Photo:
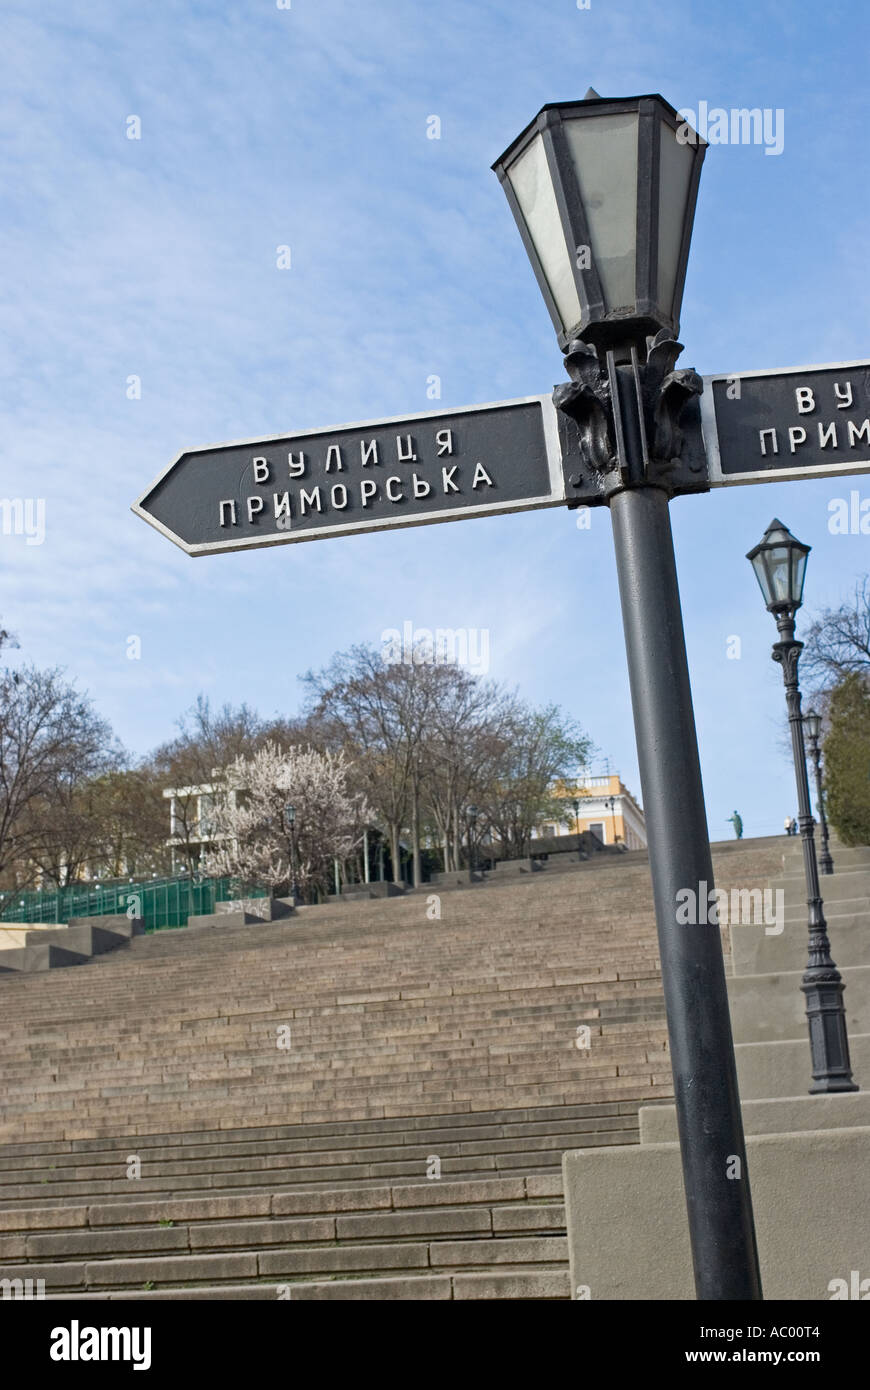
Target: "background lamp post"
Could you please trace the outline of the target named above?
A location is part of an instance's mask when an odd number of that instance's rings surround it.
[[[810,751],[813,760],[817,807],[821,834],[821,853],[819,857],[819,866],[823,875],[833,874],[834,868],[832,857],[830,853],[828,828],[825,813],[820,761],[820,739],[822,720],[821,716],[813,711],[808,711],[804,716],[803,722],[810,745]]]
[[[685,890],[714,882],[669,512],[684,445],[679,421],[704,384],[693,370],[673,370],[682,348],[677,338],[697,190],[706,144],[659,95],[605,101],[590,89],[585,101],[545,106],[495,164],[563,350],[569,381],[554,390],[562,448],[578,469],[567,483],[611,512],[659,941],[696,1294],[704,1300],[758,1300],[761,1288],[723,959],[718,926],[684,926],[676,918]],[[725,1155],[739,1156],[743,1181],[728,1180]]]
[[[795,639],[795,614],[801,603],[809,547],[798,541],[781,522],[774,518],[761,541],[748,554],[767,607],[776,620],[780,640],[773,645],[772,658],[782,666],[792,743],[807,894],[809,942],[808,964],[800,987],[805,995],[811,1050],[813,1082],[809,1093],[852,1091],[860,1089],[852,1079],[843,995],[844,985],[831,955],[819,883],[805,753],[797,663],[804,645]]]
[[[297,878],[296,848],[295,839],[295,822],[296,814],[294,805],[288,804],[284,806],[284,817],[290,833],[291,871],[291,895],[294,907],[299,906],[299,894]]]
[[[619,838],[616,833],[615,807],[616,803],[616,798],[612,793],[605,801],[609,808],[613,835],[613,843],[616,844]]]

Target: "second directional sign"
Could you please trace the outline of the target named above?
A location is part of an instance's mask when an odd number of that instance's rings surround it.
[[[818,366],[704,378],[701,413],[711,486],[827,476],[834,473],[862,472],[870,469],[870,362],[848,362]]]
[[[196,555],[474,516],[557,505],[565,500],[555,409],[549,396],[540,396],[435,414],[430,413],[194,449],[181,453],[134,505],[133,510],[190,554]]]

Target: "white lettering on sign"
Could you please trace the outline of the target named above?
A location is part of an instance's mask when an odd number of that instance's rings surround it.
[[[372,440],[367,443],[364,441],[360,441],[361,462],[362,466],[368,466],[372,463],[377,464],[379,461],[377,440]]]
[[[759,431],[760,444],[762,457],[767,455],[767,449],[764,436],[768,435],[771,437],[772,451],[774,454],[778,454],[779,450],[777,433],[775,429],[770,428]]]
[[[453,465],[449,470],[445,467],[442,467],[442,476],[443,490],[445,493],[450,492],[459,492],[460,490],[457,484],[453,483],[453,476],[457,470],[457,465]]]
[[[475,467],[475,471],[472,483],[472,488],[476,489],[480,484],[485,482],[489,487],[494,486],[493,481],[482,463],[478,462]]]
[[[262,457],[256,457],[253,459],[254,481],[258,483],[264,483],[269,481],[269,464],[266,458]]]
[[[351,484],[337,483],[326,489],[319,485],[310,488],[300,487],[295,502],[290,491],[272,493],[274,516],[279,529],[289,529],[291,515],[297,512],[300,518],[313,512],[326,513],[331,509],[342,511],[351,506],[351,497],[357,495],[362,508],[366,509],[379,497],[396,506],[410,499],[406,490],[407,478],[397,474],[388,477],[382,487],[371,477],[354,480]],[[441,485],[443,494],[461,493],[459,464],[441,468]],[[416,472],[410,475],[413,499],[434,497],[437,485]],[[495,486],[494,479],[485,465],[477,461],[471,483],[471,490]],[[248,518],[252,521],[264,510],[265,501],[257,495],[247,499]],[[228,500],[223,506],[234,510],[234,504]]]
[[[800,415],[807,415],[825,407],[821,397],[832,389],[834,398],[829,407],[836,406],[836,410],[846,410],[855,403],[852,380],[793,387],[796,411]],[[870,446],[870,416],[862,421],[846,420],[842,422],[846,432],[849,448]],[[819,450],[841,448],[837,420],[816,421]],[[780,454],[780,443],[777,428],[771,427],[757,431],[761,457]],[[795,455],[808,441],[808,427],[793,425],[787,429],[789,453]],[[810,445],[815,444],[815,436]],[[843,439],[842,448],[847,443]]]
[[[870,446],[870,418],[866,418],[860,427],[856,426],[853,421],[848,421],[847,424],[850,447],[853,447],[862,439]]]
[[[404,445],[402,436],[397,436],[397,450],[399,462],[417,462],[417,456],[414,447],[414,441],[410,434],[404,437]]]
[[[316,506],[318,512],[322,512],[322,500],[320,487],[316,486],[310,492],[304,488],[300,492],[300,514],[305,515],[307,509],[311,509]]]
[[[332,463],[336,461],[337,467],[337,471],[343,471],[344,466],[339,445],[334,444],[329,446],[326,457],[325,471],[328,472],[332,471]]]
[[[789,440],[790,452],[795,453],[798,446],[806,442],[807,437],[806,430],[802,427],[790,427],[788,432]]]
[[[237,526],[236,507],[235,500],[229,499],[220,501],[220,525],[224,527],[227,523],[224,518],[224,509],[229,507],[231,516],[231,523]]]
[[[834,448],[838,448],[837,429],[836,421],[832,421],[829,425],[825,426],[819,421],[818,426],[819,446],[824,449],[831,443]]]
[[[437,431],[435,438],[438,456],[442,456],[443,454],[452,455],[453,451],[453,440],[451,428]]]
[[[295,459],[292,449],[288,454],[288,468],[290,476],[296,478],[304,476],[305,472],[305,464],[304,453],[300,450],[298,460]]]

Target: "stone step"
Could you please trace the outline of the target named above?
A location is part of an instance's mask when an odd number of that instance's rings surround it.
[[[821,894],[825,902],[838,900],[846,897],[867,899],[870,895],[870,865],[846,869],[830,876],[822,875],[819,881]],[[770,888],[774,891],[783,890],[787,907],[796,906],[807,899],[805,876],[802,872],[770,880]]]
[[[637,1114],[637,1103],[616,1100],[608,1104],[538,1105],[514,1109],[506,1108],[457,1113],[439,1113],[433,1110],[389,1118],[359,1118],[311,1124],[280,1124],[142,1133],[136,1137],[139,1148],[174,1146],[197,1146],[210,1143],[236,1143],[305,1138],[321,1140],[338,1136],[342,1143],[349,1135],[376,1136],[400,1132],[474,1129],[482,1125],[505,1127],[567,1123],[577,1119],[606,1117],[617,1114]],[[54,1142],[0,1144],[0,1155],[13,1157],[23,1154],[75,1153],[92,1154],[109,1148],[119,1155],[129,1144],[128,1138],[115,1134],[113,1139],[82,1137]]]
[[[801,920],[786,921],[780,934],[769,933],[763,926],[731,926],[729,930],[732,944],[731,958],[733,974],[738,976],[801,970],[806,967],[808,948],[808,928],[805,914]],[[867,912],[846,910],[839,914],[827,915],[832,956],[839,967],[857,967],[870,964],[870,908],[869,902]]]
[[[733,977],[727,982],[734,1042],[749,1043],[807,1038],[806,997],[801,991],[802,971]],[[845,986],[844,1001],[849,1033],[870,1034],[870,966],[843,967],[841,973]]]
[[[11,1207],[0,1211],[0,1231],[5,1235],[32,1232],[43,1233],[127,1228],[169,1221],[189,1226],[240,1219],[326,1215],[380,1211],[419,1210],[442,1205],[451,1207],[499,1204],[499,1209],[523,1210],[524,1205],[561,1200],[561,1174],[555,1169],[548,1173],[476,1178],[464,1181],[419,1179],[409,1184],[306,1188],[278,1191],[270,1187],[246,1193],[106,1202],[48,1207]]]
[[[277,1188],[294,1184],[314,1185],[318,1183],[341,1186],[361,1180],[384,1181],[401,1178],[406,1180],[423,1179],[430,1161],[428,1155],[417,1160],[373,1161],[300,1166],[280,1172],[274,1169],[240,1172],[165,1174],[128,1179],[123,1174],[114,1179],[99,1178],[7,1183],[0,1190],[0,1204],[7,1206],[43,1201],[50,1204],[67,1197],[78,1203],[86,1200],[127,1197],[138,1200],[147,1195],[251,1190],[261,1184]],[[558,1167],[567,1144],[561,1136],[548,1142],[551,1146],[504,1152],[440,1157],[442,1174],[452,1178],[474,1178],[486,1174],[537,1172]],[[578,1136],[578,1143],[586,1148],[637,1142],[637,1130],[589,1133]]]
[[[485,1146],[481,1151],[527,1146],[533,1141],[600,1131],[631,1130],[637,1128],[636,1106],[620,1116],[614,1106],[587,1108],[615,1112],[575,1118],[501,1125],[480,1124],[404,1131],[400,1129],[341,1135],[338,1145],[334,1135],[282,1139],[216,1140],[205,1144],[135,1144],[148,1168],[158,1163],[166,1173],[169,1165],[179,1165],[178,1171],[216,1171],[244,1167],[253,1156],[264,1166],[279,1166],[284,1156],[296,1158],[318,1154],[318,1162],[337,1155],[382,1158],[388,1153],[403,1152],[413,1157],[437,1144],[442,1153],[476,1152],[470,1145]],[[57,1176],[91,1176],[126,1164],[131,1145],[129,1140],[119,1148],[33,1153],[20,1153],[0,1157],[0,1181],[9,1181],[28,1173],[53,1168]]]
[[[483,1273],[439,1274],[403,1278],[349,1279],[326,1282],[264,1283],[120,1292],[46,1294],[47,1299],[86,1301],[204,1299],[209,1300],[260,1300],[291,1299],[307,1301],[357,1300],[392,1301],[499,1299],[528,1301],[570,1298],[569,1270],[531,1269],[516,1268]]]
[[[557,1141],[565,1147],[582,1147],[585,1142],[595,1143],[598,1135],[607,1135],[609,1144],[618,1142],[617,1135],[622,1131],[630,1143],[637,1130],[637,1121],[632,1117],[613,1117],[607,1121],[563,1128],[557,1136],[547,1132],[535,1135],[523,1134],[505,1138],[483,1138],[452,1141],[443,1138],[418,1144],[368,1146],[363,1153],[354,1149],[334,1149],[291,1151],[272,1151],[272,1146],[263,1146],[266,1150],[226,1157],[219,1152],[184,1161],[176,1158],[161,1159],[148,1150],[142,1168],[143,1174],[157,1174],[164,1180],[203,1175],[258,1174],[281,1174],[288,1181],[297,1169],[312,1170],[319,1167],[357,1167],[360,1163],[416,1165],[423,1171],[434,1149],[442,1160],[521,1154],[525,1156],[540,1151],[552,1151]],[[125,1172],[127,1162],[125,1157],[95,1165],[48,1165],[38,1162],[31,1168],[13,1167],[0,1170],[0,1198],[10,1185],[19,1186],[26,1175],[47,1177],[49,1185],[100,1182],[128,1182]]]
[[[374,1273],[380,1268],[408,1267],[450,1273],[466,1270],[495,1272],[506,1267],[544,1265],[559,1271],[567,1264],[567,1239],[563,1236],[490,1236],[475,1239],[442,1239],[435,1241],[349,1247],[346,1256],[341,1246],[297,1249],[257,1249],[208,1254],[146,1255],[95,1260],[34,1261],[0,1265],[0,1278],[28,1277],[45,1280],[46,1292],[91,1292],[108,1289],[142,1290],[147,1288],[190,1286],[281,1277],[297,1277],[336,1271]]]
[[[0,1277],[8,1277],[17,1264],[111,1261],[120,1256],[143,1258],[243,1252],[249,1254],[281,1252],[282,1267],[270,1272],[304,1275],[327,1274],[343,1271],[368,1272],[383,1268],[427,1267],[431,1262],[428,1242],[463,1237],[480,1241],[561,1236],[565,1234],[564,1207],[556,1202],[538,1206],[526,1203],[510,1207],[462,1206],[351,1215],[258,1220],[234,1220],[222,1223],[175,1224],[168,1218],[152,1225],[50,1233],[16,1234],[0,1238]],[[423,1242],[413,1259],[402,1253],[411,1241]],[[498,1264],[500,1249],[483,1262]]]

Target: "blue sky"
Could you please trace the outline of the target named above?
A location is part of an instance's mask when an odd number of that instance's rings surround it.
[[[407,620],[416,626],[488,629],[492,676],[575,713],[611,765],[640,794],[608,512],[598,508],[586,532],[562,509],[191,560],[129,511],[130,504],[181,447],[433,409],[426,379],[441,377],[443,409],[549,391],[564,375],[554,334],[491,163],[545,101],[581,98],[590,84],[607,96],[659,90],[673,105],[783,108],[784,152],[770,158],[760,146],[711,146],[703,173],[682,317],[683,362],[706,374],[865,358],[868,354],[866,75],[870,14],[855,4],[759,0],[702,8],[629,0],[537,0],[352,3],[348,0],[252,0],[233,6],[174,0],[153,4],[6,0],[0,78],[2,187],[0,496],[46,499],[45,543],[0,535],[1,617],[21,638],[20,658],[65,666],[137,753],[164,739],[198,692],[272,712],[298,708],[297,673]],[[775,833],[796,806],[783,729],[782,676],[769,657],[774,631],[744,556],[775,514],[812,547],[803,618],[845,596],[868,565],[866,537],[829,535],[827,501],[869,484],[846,479],[743,487],[677,500],[672,508],[711,835],[730,835],[726,817],[739,808],[748,833]],[[277,246],[291,246],[292,269],[276,268]],[[726,659],[727,638],[741,637],[741,660]],[[141,377],[141,400],[126,398],[129,376]],[[141,660],[128,660],[128,636],[141,637]],[[128,116],[141,118],[141,140],[127,139]],[[441,118],[441,140],[427,139],[428,116]]]

